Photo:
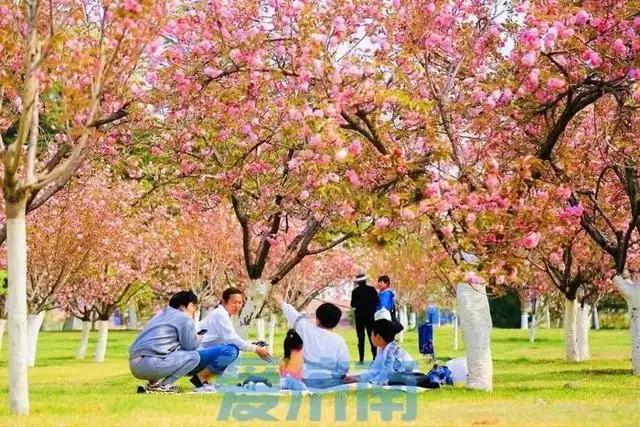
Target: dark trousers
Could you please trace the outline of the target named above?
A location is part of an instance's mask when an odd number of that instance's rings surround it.
[[[369,316],[355,316],[355,323],[358,340],[359,361],[364,362],[365,341],[365,329],[366,331],[367,337],[371,347],[371,352],[374,360],[377,353],[377,348],[372,344],[371,339],[372,328],[374,321],[374,315],[372,314]]]

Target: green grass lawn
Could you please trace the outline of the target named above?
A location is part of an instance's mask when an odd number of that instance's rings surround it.
[[[40,338],[36,367],[30,371],[31,417],[21,418],[8,416],[7,402],[8,398],[6,348],[6,337],[0,360],[0,426],[159,426],[270,425],[278,424],[299,425],[438,425],[543,425],[547,426],[584,425],[640,425],[640,378],[630,375],[630,339],[627,331],[591,331],[592,361],[580,363],[563,362],[562,330],[538,330],[537,343],[529,344],[527,331],[513,330],[494,330],[492,347],[494,362],[494,393],[475,392],[456,387],[425,392],[417,395],[417,416],[411,421],[401,420],[403,411],[395,412],[393,421],[384,421],[373,408],[384,396],[377,394],[368,395],[371,409],[367,421],[357,421],[357,398],[354,392],[346,396],[347,406],[346,421],[334,422],[334,397],[324,397],[321,403],[322,421],[312,421],[309,411],[312,399],[304,397],[299,415],[295,421],[286,421],[291,402],[289,398],[280,399],[277,407],[268,412],[278,421],[239,421],[235,411],[227,421],[218,421],[223,399],[222,395],[135,395],[135,386],[140,382],[130,376],[127,361],[127,348],[135,336],[133,331],[111,331],[106,363],[96,364],[90,359],[83,361],[73,360],[80,332],[42,332]],[[451,328],[436,329],[435,345],[438,358],[443,361],[464,353],[452,351]],[[427,369],[426,362],[417,355],[416,332],[411,330],[403,345],[421,360],[421,368]],[[355,332],[343,330],[353,358],[357,358]],[[255,367],[275,379],[276,365]],[[406,406],[406,394],[392,393],[393,401]],[[281,354],[282,335],[276,337],[276,354]],[[96,335],[90,340],[89,353],[94,350]],[[185,380],[179,383],[187,388],[189,382]],[[565,387],[569,382],[576,387]]]

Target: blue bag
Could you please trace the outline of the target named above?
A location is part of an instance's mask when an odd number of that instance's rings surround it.
[[[443,385],[453,385],[453,379],[452,374],[448,367],[446,366],[435,364],[431,371],[426,374],[426,384],[427,388],[438,388]]]
[[[431,323],[426,322],[418,327],[418,338],[419,351],[421,354],[428,355],[435,357],[433,342],[433,327]]]

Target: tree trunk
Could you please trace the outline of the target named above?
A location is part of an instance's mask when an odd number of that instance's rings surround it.
[[[415,312],[411,312],[409,316],[409,329],[412,330],[416,328],[417,320],[417,316]]]
[[[128,305],[128,321],[127,325],[128,329],[132,329],[134,330],[138,328],[137,316],[136,307],[131,303],[129,304]],[[83,325],[83,331],[84,329],[84,323]]]
[[[64,331],[69,331],[73,330],[75,316],[71,315],[65,318],[62,329]]]
[[[614,284],[625,299],[627,303],[630,316],[630,330],[632,342],[632,365],[634,375],[640,375],[640,283],[635,283],[623,279],[619,276],[615,276],[613,280]]]
[[[107,346],[109,327],[109,320],[99,320],[99,324],[98,339],[96,347],[95,358],[95,362],[104,362]]]
[[[9,350],[8,357],[10,413],[20,415],[28,415],[29,409],[27,366],[28,347],[27,340],[27,308],[26,293],[27,271],[27,255],[25,209],[26,199],[17,203],[7,202],[6,206],[7,216],[8,285],[7,305],[8,319]]]
[[[599,320],[599,315],[597,307],[597,305],[595,305],[592,311],[593,327],[595,330],[599,330],[600,329]]]
[[[529,340],[531,343],[535,342],[535,337],[537,325],[536,324],[537,321],[535,313],[532,313],[531,318],[531,322],[529,330]]]
[[[550,311],[548,305],[545,308],[545,317],[546,329],[551,329],[551,322]]]
[[[521,325],[520,329],[524,330],[528,329],[528,315],[526,312],[522,312],[521,315]]]
[[[276,318],[275,314],[271,314],[269,318],[269,353],[273,355],[274,349],[275,330],[276,322]]]
[[[265,341],[265,322],[263,318],[257,318],[255,322],[257,337],[258,341]]]
[[[406,304],[403,304],[399,314],[399,320],[403,327],[403,329],[400,333],[399,340],[400,343],[404,342],[405,334],[405,332],[408,326],[407,312],[407,308]]]
[[[85,358],[91,327],[91,322],[88,320],[83,320],[82,325],[83,325],[82,330],[81,337],[79,345],[76,356],[76,360],[77,359],[81,360]]]
[[[40,330],[42,326],[45,315],[44,311],[37,314],[29,314],[28,317],[27,329],[28,333],[28,367],[34,367],[36,358],[37,348],[37,344]]]
[[[1,353],[3,341],[4,332],[6,323],[6,320],[4,319],[0,319],[0,353]]]
[[[453,349],[458,352],[459,346],[459,325],[458,316],[456,310],[454,310],[453,313]]]
[[[492,363],[490,343],[492,324],[485,286],[460,283],[457,287],[457,309],[460,314],[460,326],[462,330],[462,335],[466,350],[466,356],[468,368],[467,387],[473,389],[492,391],[492,385],[493,367]]]
[[[632,341],[632,361],[633,373],[636,375],[640,375],[640,291],[636,296],[634,304],[632,306],[628,301],[630,316],[630,329]]]
[[[578,352],[578,361],[590,360],[589,341],[589,333],[591,320],[590,311],[590,306],[586,303],[581,306],[578,309],[576,321],[576,340]]]
[[[247,296],[247,300],[239,316],[239,324],[240,328],[247,329],[255,318],[258,311],[266,298],[271,286],[269,282],[264,282],[258,278],[250,281],[250,288]]]
[[[577,313],[578,305],[575,299],[571,300],[565,298],[564,328],[565,350],[565,356],[567,361],[579,361],[579,352],[577,344]]]

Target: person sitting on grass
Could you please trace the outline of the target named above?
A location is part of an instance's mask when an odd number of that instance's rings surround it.
[[[279,365],[280,385],[281,389],[290,390],[306,390],[306,386],[302,383],[304,362],[303,357],[303,342],[301,337],[293,328],[287,331],[284,342],[284,356]]]
[[[239,315],[244,303],[244,294],[239,288],[229,287],[222,292],[222,302],[206,317],[200,323],[200,328],[206,331],[198,351],[206,353],[211,351],[216,352],[216,348],[222,346],[230,350],[224,356],[224,361],[231,360],[231,362],[236,360],[240,351],[256,353],[263,361],[272,362],[272,357],[267,348],[263,346],[258,346],[241,338],[234,328],[231,317]],[[229,364],[225,364],[215,367],[211,367],[206,371],[201,372],[191,378],[191,382],[198,388],[204,387],[204,389],[213,392],[216,388],[209,382],[214,375],[220,375]]]
[[[350,383],[356,382],[369,383],[377,385],[387,385],[390,379],[396,380],[403,377],[414,378],[413,374],[411,374],[416,367],[416,363],[410,355],[395,341],[395,337],[403,328],[402,324],[385,319],[379,319],[374,322],[372,329],[372,335],[371,340],[378,349],[377,356],[366,372],[357,376],[346,377],[345,382]]]
[[[344,338],[332,330],[338,325],[342,314],[341,310],[332,303],[323,303],[317,308],[315,322],[309,321],[292,306],[283,302],[282,296],[274,294],[273,299],[280,308],[289,323],[302,339],[305,349],[303,355],[304,365],[302,371],[303,383],[310,388],[328,388],[342,384],[349,369],[349,352]]]
[[[181,291],[172,296],[167,307],[147,323],[129,349],[129,362],[130,370],[134,377],[148,381],[147,385],[138,387],[138,393],[155,392],[179,392],[178,388],[173,385],[180,377],[188,375],[210,377],[213,372],[220,373],[238,357],[238,348],[231,345],[222,345],[203,350],[197,350],[202,337],[196,334],[196,325],[193,317],[197,309],[198,299],[192,291]],[[196,391],[212,391],[204,387],[197,387]]]

